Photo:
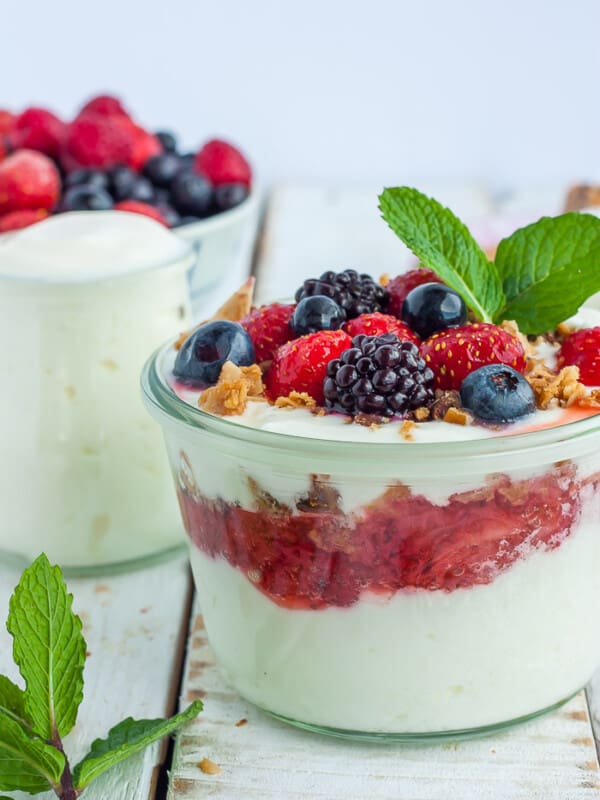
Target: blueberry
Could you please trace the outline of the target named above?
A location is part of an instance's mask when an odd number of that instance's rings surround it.
[[[166,188],[170,185],[173,179],[182,168],[181,159],[174,153],[170,152],[166,152],[152,157],[144,164],[142,172],[145,177],[153,184],[158,187]]]
[[[195,385],[213,385],[217,382],[223,365],[228,360],[239,366],[247,366],[255,363],[255,353],[251,338],[242,326],[234,322],[219,320],[202,325],[194,331],[183,344],[176,357],[174,368],[174,375],[184,382]]]
[[[479,368],[471,373],[464,379],[460,391],[462,405],[481,420],[498,423],[508,423],[533,412],[535,408],[535,398],[532,388],[524,377],[510,366],[499,364],[491,364]]]
[[[165,152],[176,152],[177,148],[177,143],[176,138],[174,134],[168,131],[157,131],[155,135],[162,145]]]
[[[135,200],[140,202],[151,203],[155,200],[155,190],[150,181],[145,177],[138,175],[132,185],[127,199]]]
[[[116,202],[131,198],[131,192],[138,178],[138,174],[127,166],[117,166],[112,169],[108,173],[110,181],[110,190]]]
[[[177,212],[169,205],[160,201],[159,203],[156,203],[156,207],[160,212],[163,216],[167,223],[168,227],[177,227],[180,223],[181,218]]]
[[[312,295],[302,299],[295,308],[291,321],[291,327],[298,336],[323,330],[338,330],[346,319],[346,315],[339,305],[332,299],[323,295]]]
[[[189,215],[203,217],[211,213],[213,198],[213,189],[211,183],[203,177],[192,172],[184,172],[177,173],[171,184],[171,201],[176,210],[183,216]]]
[[[65,178],[64,184],[66,188],[78,185],[86,185],[109,190],[109,178],[107,174],[99,170],[91,169],[80,169],[72,172]]]
[[[113,207],[113,201],[109,193],[101,188],[83,184],[70,187],[66,191],[63,196],[61,203],[61,211],[96,210],[107,210]]]
[[[242,203],[248,196],[249,191],[245,184],[237,183],[224,183],[215,188],[214,195],[215,208],[219,211],[226,211]]]
[[[183,169],[187,169],[188,171],[192,170],[195,163],[196,157],[196,153],[189,152],[184,154],[180,155],[180,159],[182,164]]]
[[[465,304],[461,296],[451,288],[439,283],[425,283],[416,287],[409,292],[403,303],[401,317],[404,322],[422,338],[426,338],[436,332],[465,324],[467,319],[467,312]]]

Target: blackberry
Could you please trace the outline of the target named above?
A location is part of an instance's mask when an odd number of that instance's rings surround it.
[[[326,271],[318,278],[307,279],[297,291],[295,297],[296,303],[306,297],[316,295],[324,295],[333,299],[345,312],[347,319],[351,319],[367,313],[380,312],[385,309],[389,301],[389,294],[388,290],[375,282],[372,277],[366,274],[359,274],[355,269],[347,269],[339,273],[331,271]]]
[[[367,336],[361,333],[352,339],[352,347],[342,353],[339,358],[328,362],[327,375],[324,382],[324,394],[327,407],[353,416],[357,414],[371,414],[383,417],[398,417],[413,409],[429,405],[434,399],[434,373],[426,364],[414,343],[400,340],[395,334],[390,333],[379,336]]]

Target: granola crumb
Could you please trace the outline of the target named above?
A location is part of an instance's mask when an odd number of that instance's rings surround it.
[[[302,407],[312,409],[316,407],[316,402],[312,396],[305,392],[298,392],[294,390],[288,395],[278,397],[275,401],[275,406],[283,408],[297,408]]]
[[[522,345],[526,359],[534,358],[537,353],[534,343],[530,342],[526,336],[519,330],[517,323],[513,320],[505,320],[501,323],[500,327],[519,341]]]
[[[235,724],[236,727],[240,727],[244,726],[248,723],[248,719],[247,718],[243,718],[239,720],[235,723]]]
[[[384,273],[380,276],[379,281],[380,285],[384,287],[385,289],[389,283],[391,279],[391,277],[389,273]]]
[[[220,320],[224,320],[238,322],[246,316],[251,311],[255,279],[250,276],[242,286],[227,299],[211,317],[197,325],[192,329],[182,332],[174,345],[175,350],[179,350],[187,338],[197,329],[208,322]]]
[[[405,419],[400,427],[399,432],[400,436],[407,441],[412,441],[414,437],[413,436],[414,431],[416,427],[416,423],[413,420]]]
[[[422,422],[427,420],[430,416],[430,409],[424,406],[416,409],[413,412],[414,419],[418,422]]]
[[[471,424],[473,421],[473,417],[463,409],[461,409],[451,406],[446,412],[443,418],[443,422],[465,426]]]
[[[429,409],[432,419],[437,420],[443,420],[448,410],[452,407],[456,409],[462,408],[460,393],[455,390],[443,390],[437,389],[435,392],[435,398]]]
[[[198,764],[198,766],[203,773],[211,775],[216,775],[222,772],[221,767],[211,760],[205,757]]]
[[[532,388],[534,393],[537,407],[543,410],[559,406],[568,407],[575,404],[582,405],[591,397],[589,390],[579,381],[579,369],[575,366],[568,366],[555,373],[550,370],[541,363],[536,361],[525,376]]]
[[[303,512],[311,512],[318,511],[327,512],[338,514],[342,513],[341,504],[341,497],[339,492],[330,482],[330,475],[325,475],[311,474],[310,478],[311,484],[307,493],[296,501],[296,509]]]
[[[217,384],[205,390],[200,396],[198,402],[199,407],[208,412],[220,416],[229,416],[242,414],[246,407],[249,399],[258,399],[264,397],[264,390],[260,368],[257,364],[246,367],[240,367],[227,360],[222,368]]]
[[[571,187],[568,192],[565,203],[565,211],[577,211],[587,207],[597,206],[600,205],[600,186],[584,184],[579,184]]]
[[[356,424],[369,428],[372,430],[378,430],[383,425],[389,422],[388,418],[383,417],[376,415],[363,413],[359,413],[349,417],[350,422]]]

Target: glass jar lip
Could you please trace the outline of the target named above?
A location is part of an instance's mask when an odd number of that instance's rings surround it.
[[[548,428],[523,433],[458,441],[436,442],[418,442],[401,440],[397,442],[369,442],[343,441],[333,438],[314,438],[279,432],[269,431],[238,424],[223,417],[213,415],[192,406],[177,396],[165,379],[159,366],[177,339],[173,338],[163,345],[150,356],[143,369],[141,379],[142,392],[149,410],[155,416],[163,416],[197,430],[211,433],[218,437],[276,449],[291,449],[311,454],[331,454],[331,447],[335,446],[336,454],[360,455],[368,460],[397,454],[399,459],[415,455],[454,458],[458,456],[503,454],[523,452],[571,441],[600,433],[600,413],[583,419]]]

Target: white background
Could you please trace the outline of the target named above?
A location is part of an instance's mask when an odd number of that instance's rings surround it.
[[[265,180],[318,179],[346,182],[384,181],[389,183],[428,177],[485,179],[496,186],[575,179],[600,179],[600,0],[399,0],[279,0],[168,0],[80,2],[13,2],[1,0],[0,104],[17,109],[29,103],[46,104],[63,114],[73,114],[81,100],[98,89],[121,93],[142,122],[152,127],[173,127],[190,147],[212,134],[224,135],[243,145]]]

